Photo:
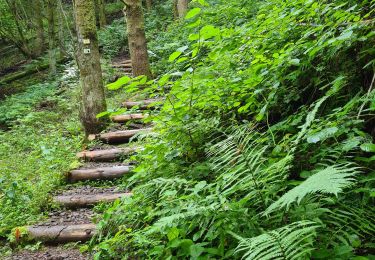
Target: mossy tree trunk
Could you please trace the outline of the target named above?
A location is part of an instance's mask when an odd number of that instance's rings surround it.
[[[107,25],[105,9],[105,0],[95,0],[96,2],[96,7],[98,14],[99,25],[101,29]]]
[[[173,0],[173,15],[175,20],[178,20],[179,15],[178,14],[177,4],[178,0]]]
[[[146,7],[148,12],[150,12],[152,9],[152,0],[146,0]]]
[[[177,0],[177,8],[178,16],[180,19],[184,17],[185,17],[185,16],[187,12],[188,6],[188,0]]]
[[[66,49],[65,38],[66,37],[65,30],[69,30],[69,28],[70,27],[66,26],[65,19],[62,7],[62,3],[61,0],[58,0],[58,6],[57,10],[58,16],[58,38],[59,48],[60,54],[59,52],[60,59],[67,56],[68,54]]]
[[[50,74],[52,75],[56,74],[56,40],[55,23],[55,19],[57,3],[56,0],[48,0],[47,3],[47,10],[48,30],[48,38],[49,48],[48,55],[49,53]]]
[[[123,0],[125,5],[124,9],[124,13],[126,18],[127,28],[129,47],[132,64],[133,71],[133,75],[136,76],[144,75],[148,77],[148,78],[152,78],[152,76],[149,63],[149,59],[147,49],[147,43],[145,35],[144,22],[144,17],[142,9],[142,0]]]
[[[81,97],[80,118],[86,134],[95,134],[100,132],[105,126],[105,121],[100,119],[96,118],[97,114],[106,110],[106,106],[101,67],[97,33],[94,0],[73,0],[76,24],[76,29],[78,41],[78,46],[76,55],[78,66],[80,71],[81,91]]]
[[[43,22],[43,17],[41,1],[39,0],[33,0],[34,15],[33,19],[34,21],[33,23],[35,27],[36,33],[35,49],[36,55],[40,55],[44,52],[45,48],[45,38]]]

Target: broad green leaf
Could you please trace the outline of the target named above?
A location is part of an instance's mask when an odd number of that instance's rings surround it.
[[[185,17],[185,19],[190,19],[194,17],[200,13],[201,12],[201,8],[194,8],[188,12]]]
[[[323,141],[328,138],[334,136],[334,135],[338,130],[338,128],[336,127],[332,127],[324,129],[319,132],[309,136],[307,136],[307,142],[310,143],[316,143],[320,141]]]
[[[220,30],[212,25],[205,25],[200,31],[200,37],[203,39],[209,39],[213,37],[218,36],[220,34]]]
[[[130,82],[131,78],[127,76],[125,76],[118,79],[118,80],[114,82],[107,85],[105,86],[110,90],[116,90],[120,88],[126,84]]]
[[[181,51],[176,51],[169,56],[169,61],[171,62],[178,58],[182,53]]]
[[[165,85],[168,81],[171,75],[167,74],[165,75],[163,75],[158,82],[160,86],[161,86]]]
[[[96,115],[96,118],[101,118],[110,114],[112,112],[107,111],[103,111],[105,112],[102,112]]]
[[[167,234],[168,240],[171,241],[177,238],[178,238],[179,234],[179,229],[175,227],[171,228]]]
[[[190,246],[190,255],[192,258],[193,259],[197,259],[204,251],[204,247],[203,247],[199,245],[195,245],[195,244]]]
[[[360,146],[361,150],[365,151],[366,152],[375,152],[375,144],[371,143],[365,143]]]

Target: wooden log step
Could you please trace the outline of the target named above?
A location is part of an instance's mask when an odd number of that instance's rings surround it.
[[[68,225],[46,226],[32,226],[26,227],[27,233],[27,238],[33,240],[37,241],[59,243],[76,242],[80,241],[84,242],[92,238],[96,231],[96,224],[78,224],[76,225]]]
[[[90,169],[81,169],[73,170],[69,172],[67,178],[69,182],[75,182],[87,180],[100,180],[113,179],[121,177],[131,171],[133,167],[129,166],[115,166],[111,167],[102,167]]]
[[[122,157],[133,154],[140,148],[134,147],[130,148],[115,148],[111,149],[103,150],[85,151],[77,153],[77,157],[80,159],[88,161],[97,161],[104,162],[113,161],[121,158]]]
[[[123,102],[123,107],[125,107],[129,109],[134,108],[132,107],[137,107],[142,110],[152,109],[154,108],[156,104],[153,104],[157,102],[164,101],[161,99],[147,99],[149,100],[135,101],[129,101]]]
[[[112,202],[119,198],[132,196],[132,193],[94,193],[92,194],[87,194],[65,195],[60,195],[56,196],[53,198],[54,202],[64,207],[71,208],[83,207],[87,207],[92,206],[101,202]]]
[[[133,120],[140,120],[148,117],[148,114],[144,114],[138,113],[140,114],[130,114],[118,115],[111,117],[111,119],[113,122],[120,123],[124,123]]]
[[[119,64],[112,64],[112,67],[115,68],[128,68],[132,69],[132,64],[130,63],[123,63]]]
[[[152,128],[147,128],[143,129],[127,130],[111,132],[106,133],[89,135],[87,139],[91,141],[95,140],[99,140],[108,143],[117,143],[122,142],[129,141],[129,139],[137,134],[144,132],[148,132],[152,130]]]

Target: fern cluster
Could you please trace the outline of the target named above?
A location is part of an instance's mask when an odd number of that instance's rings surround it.
[[[141,90],[151,95],[166,95],[166,102],[158,115],[150,119],[154,121],[159,134],[147,140],[146,148],[137,156],[140,162],[135,175],[123,183],[133,189],[134,195],[108,209],[100,223],[100,231],[91,243],[98,259],[241,259],[350,259],[360,256],[370,260],[374,251],[374,135],[375,92],[371,82],[374,74],[372,15],[373,3],[369,1],[321,1],[287,0],[251,1],[247,0],[211,1],[198,0],[192,2],[190,18],[170,26],[168,31],[150,44],[160,58],[156,62],[157,69],[166,73]],[[167,43],[161,48],[154,47],[161,42]]]

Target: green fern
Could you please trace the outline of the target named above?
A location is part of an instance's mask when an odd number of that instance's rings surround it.
[[[215,171],[219,173],[218,182],[218,188],[223,196],[227,196],[236,195],[237,197],[243,195],[249,199],[253,198],[253,203],[264,202],[264,198],[263,194],[267,193],[269,185],[277,183],[283,180],[288,175],[284,173],[289,170],[289,165],[292,160],[292,156],[288,155],[284,158],[271,164],[267,164],[266,155],[268,136],[256,132],[255,126],[240,126],[231,131],[227,138],[213,145],[208,151],[208,155]]]
[[[303,198],[309,194],[318,193],[332,194],[336,195],[355,181],[354,176],[359,172],[358,167],[354,167],[349,164],[340,164],[338,165],[330,166],[318,172],[296,187],[289,191],[280,198],[275,202],[268,207],[264,213],[266,215],[277,209],[279,209],[286,206],[288,208],[291,204],[295,202],[300,203]]]
[[[314,249],[312,245],[313,239],[316,235],[315,231],[318,226],[315,222],[307,221],[299,221],[283,227],[252,238],[245,239],[233,234],[231,234],[241,241],[236,249],[236,253],[244,252],[243,259],[255,260],[282,259],[288,260],[291,259],[302,259],[307,258],[309,252]]]

